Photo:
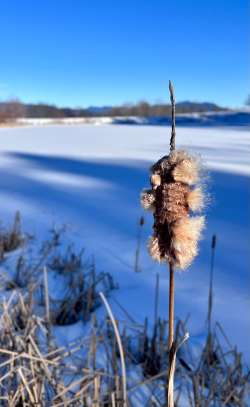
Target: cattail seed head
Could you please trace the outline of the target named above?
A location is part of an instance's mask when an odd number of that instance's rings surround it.
[[[154,209],[154,232],[149,242],[149,252],[153,259],[160,262],[165,261],[171,262],[174,266],[184,269],[190,265],[193,259],[197,255],[198,249],[198,244],[205,222],[203,216],[195,217],[190,217],[190,210],[194,212],[203,210],[204,204],[204,193],[200,186],[193,187],[200,179],[200,163],[198,159],[190,155],[184,151],[175,151],[157,161],[151,168],[151,179],[152,190],[143,191],[141,195],[141,202],[144,209]]]
[[[140,197],[140,201],[142,206],[145,210],[154,210],[155,194],[153,190],[143,190]]]
[[[156,173],[152,175],[151,178],[151,184],[154,189],[161,185],[161,178],[159,174]]]
[[[188,156],[186,152],[182,151],[176,151],[173,155],[172,161],[176,160],[175,161],[174,167],[172,171],[173,177],[175,181],[178,181],[188,185],[193,185],[199,181],[199,161],[195,158],[191,156]]]
[[[162,258],[160,250],[158,238],[156,236],[152,236],[149,240],[148,245],[149,252],[152,258],[157,261],[160,262],[162,261]]]
[[[172,235],[172,247],[175,254],[176,261],[175,262],[177,267],[184,269],[188,267],[191,263],[193,259],[198,253],[198,240],[200,239],[202,230],[203,230],[205,223],[204,216],[182,219],[181,219],[173,224]]]
[[[204,208],[205,203],[204,200],[204,193],[202,189],[202,187],[196,187],[188,192],[187,195],[187,203],[190,210],[199,212],[203,210]]]

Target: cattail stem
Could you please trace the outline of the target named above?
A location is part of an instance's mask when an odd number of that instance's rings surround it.
[[[175,137],[176,133],[175,126],[175,100],[174,89],[173,85],[171,81],[169,81],[170,100],[171,101],[172,113],[172,125],[171,132],[170,147],[170,151],[176,150],[175,149]]]
[[[168,345],[169,352],[171,355],[171,348],[173,344],[174,338],[174,268],[171,262],[169,265],[169,326]]]
[[[213,296],[213,286],[214,266],[214,261],[216,246],[216,235],[213,235],[212,237],[211,248],[211,256],[210,275],[209,295],[208,300],[208,327],[209,335],[211,332],[211,320],[212,316]]]
[[[139,263],[140,251],[141,247],[142,231],[143,226],[145,221],[143,216],[141,216],[139,221],[138,228],[137,241],[137,245],[135,253],[135,261],[134,270],[135,272],[139,272],[140,270]]]
[[[174,407],[174,376],[173,371],[171,375],[171,368],[174,361],[174,304],[174,266],[170,261],[169,266],[169,321],[168,344],[168,351],[169,353],[168,358],[169,362],[168,371],[166,391],[166,407]]]
[[[159,273],[157,273],[156,278],[155,295],[154,313],[154,318],[155,330],[155,334],[157,329],[158,315],[159,299]]]
[[[168,344],[169,358],[168,381],[168,390],[166,395],[167,405],[169,407],[174,407],[174,375],[171,375],[171,368],[173,361],[173,356],[174,334],[174,265],[169,261],[169,325]],[[175,100],[174,89],[173,85],[171,81],[169,81],[169,86],[170,98],[172,110],[172,124],[171,131],[170,148],[170,152],[175,151],[175,138],[176,134],[175,121]]]
[[[174,339],[174,266],[170,261],[169,266],[169,328],[168,347],[170,356],[171,358],[171,352],[170,352]],[[173,85],[171,81],[169,81],[169,86],[170,98],[172,110],[172,127],[171,132],[170,147],[170,151],[176,150],[175,149],[175,138],[176,134],[175,125],[175,100],[174,89]]]

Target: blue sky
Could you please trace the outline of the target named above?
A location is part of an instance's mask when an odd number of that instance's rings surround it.
[[[26,102],[36,102],[40,101],[72,106],[109,105],[146,99],[152,102],[168,99],[167,83],[169,78],[173,80],[178,100],[212,101],[225,106],[241,106],[250,92],[249,83],[249,2],[244,0],[87,0],[0,0],[0,99],[17,97]]]

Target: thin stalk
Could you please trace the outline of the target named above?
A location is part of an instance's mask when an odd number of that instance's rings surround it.
[[[169,365],[167,383],[168,383],[166,395],[166,399],[167,407],[174,407],[174,371],[175,367],[174,362],[174,271],[174,266],[170,261],[169,266],[169,326],[168,341],[169,361]],[[175,151],[175,138],[176,134],[175,123],[175,100],[174,89],[173,85],[171,81],[169,81],[169,86],[170,98],[172,110],[172,122],[171,131],[170,148],[170,152]]]
[[[210,275],[210,284],[209,288],[208,307],[208,327],[209,335],[211,332],[211,319],[212,315],[213,297],[213,287],[214,265],[214,261],[216,246],[216,235],[213,235],[212,237],[211,248],[211,256]]]
[[[170,151],[176,150],[175,149],[175,138],[176,134],[175,125],[175,115],[176,111],[175,106],[175,100],[174,89],[173,85],[171,81],[169,81],[169,86],[170,98],[172,110],[172,125],[171,132],[170,147]]]
[[[159,297],[159,273],[157,273],[156,278],[155,295],[154,313],[154,334],[156,337],[157,333],[157,329],[158,317]]]
[[[50,314],[49,297],[48,280],[47,268],[45,266],[44,269],[44,288],[45,306],[45,318],[48,325],[50,324]]]
[[[174,349],[175,345],[174,340],[174,268],[172,264],[173,263],[169,263],[169,322],[168,343],[169,361],[167,381],[166,392],[166,407],[174,407],[174,372],[175,368],[174,355]]]
[[[171,352],[170,352],[174,339],[174,267],[172,263],[169,263],[169,329],[168,346],[170,358],[171,358]],[[169,81],[169,86],[170,98],[172,110],[172,124],[171,131],[170,148],[170,152],[175,150],[175,138],[176,134],[175,125],[175,100],[174,89],[173,85],[171,81]]]
[[[139,272],[141,271],[139,265],[139,261],[141,246],[142,230],[144,223],[144,218],[142,217],[141,216],[139,222],[138,226],[137,241],[137,245],[135,255],[135,264],[134,268],[135,272]]]
[[[174,340],[174,268],[171,262],[169,265],[169,327],[168,344],[169,354],[171,354],[171,350]]]
[[[117,325],[113,314],[110,306],[106,298],[102,292],[99,293],[99,294],[105,307],[108,314],[112,323],[116,339],[120,355],[121,365],[122,375],[123,395],[123,402],[122,400],[123,407],[127,407],[127,383],[126,370],[124,353],[121,339]]]

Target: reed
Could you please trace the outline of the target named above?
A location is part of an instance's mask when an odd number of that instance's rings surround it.
[[[190,216],[194,212],[198,212],[202,210],[204,206],[204,193],[201,185],[200,166],[199,160],[185,151],[180,150],[176,150],[175,101],[173,82],[169,81],[169,86],[170,98],[172,109],[172,120],[170,144],[170,150],[169,155],[161,157],[151,168],[151,189],[143,191],[141,195],[141,202],[144,209],[152,211],[154,216],[154,232],[149,242],[149,252],[153,259],[162,262],[167,262],[169,266],[169,329],[168,342],[169,362],[168,385],[167,387],[173,389],[173,385],[174,371],[173,367],[176,344],[174,342],[174,297],[175,293],[174,282],[175,268],[185,269],[189,266],[198,252],[198,242],[204,227],[205,221],[203,216]],[[167,400],[168,407],[174,407],[174,402],[173,391],[168,391]]]

